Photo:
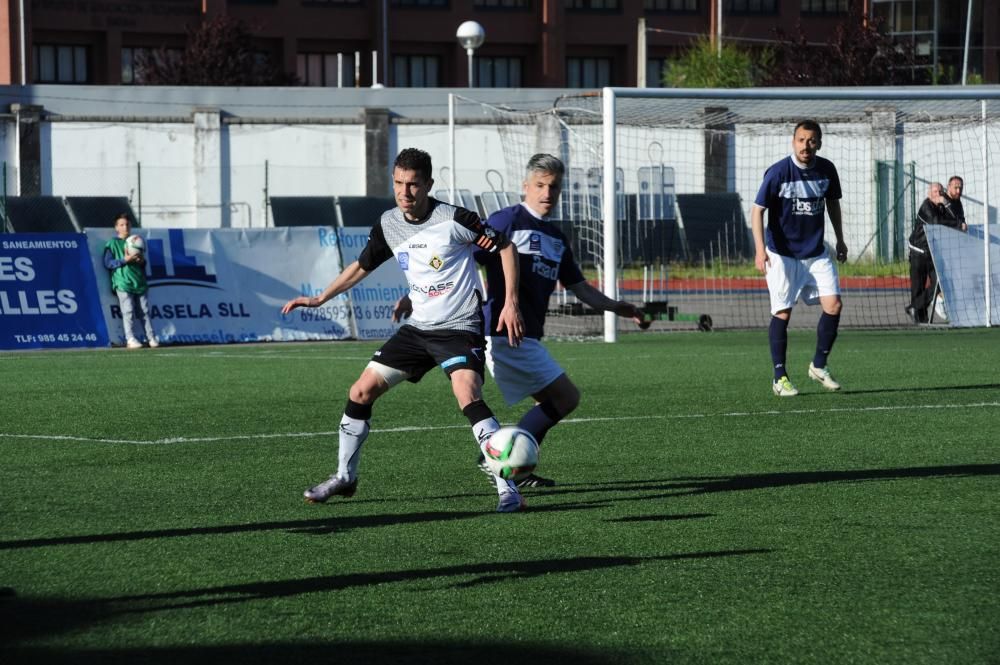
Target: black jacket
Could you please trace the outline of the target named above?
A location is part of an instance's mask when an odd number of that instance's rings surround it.
[[[945,204],[935,204],[928,197],[922,204],[918,212],[909,240],[910,249],[924,254],[929,253],[929,248],[925,230],[925,224],[940,224],[960,230],[964,220],[956,215],[955,204],[946,200]]]

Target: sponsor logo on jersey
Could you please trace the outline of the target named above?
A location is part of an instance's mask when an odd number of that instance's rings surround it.
[[[407,246],[411,249],[414,249],[427,248],[427,245],[422,243],[412,243]]]
[[[541,235],[538,233],[532,233],[529,238],[529,252],[541,252]]]
[[[811,215],[822,214],[824,208],[823,203],[824,203],[823,199],[813,201],[796,198],[792,200],[792,213],[796,215]]]
[[[405,271],[409,268],[409,252],[401,252],[397,255],[397,259],[401,269]]]
[[[554,252],[561,257],[562,253],[563,255],[564,248],[562,240],[558,239],[553,239],[552,243]]]
[[[553,281],[558,279],[558,266],[549,264],[539,255],[533,255],[532,272],[540,276]]]
[[[415,284],[411,284],[411,291],[421,293],[429,297],[436,297],[444,295],[454,289],[454,281],[449,281],[425,286]]]
[[[435,255],[431,259],[429,262],[430,267],[434,269],[439,271],[443,267],[444,263],[442,259]]]

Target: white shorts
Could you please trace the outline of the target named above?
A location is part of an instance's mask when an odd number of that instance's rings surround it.
[[[498,386],[507,405],[513,405],[543,389],[562,375],[564,371],[556,362],[538,339],[524,338],[517,348],[510,347],[507,337],[487,337],[486,348],[486,365]]]
[[[766,248],[769,264],[766,274],[766,280],[770,294],[771,314],[791,309],[799,298],[808,305],[818,304],[821,297],[840,294],[838,271],[826,248],[821,255],[807,259],[798,259],[777,254]]]

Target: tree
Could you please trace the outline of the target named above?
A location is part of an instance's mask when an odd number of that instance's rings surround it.
[[[715,45],[706,38],[699,38],[678,58],[668,60],[663,77],[664,85],[668,87],[691,88],[734,88],[754,86],[767,67],[770,59],[768,51],[762,52],[756,63],[751,53],[724,43],[720,55]]]
[[[779,30],[774,31],[779,42],[772,49],[774,61],[763,84],[771,86],[869,86],[918,84],[927,82],[928,74],[910,44],[895,43],[890,36],[881,32],[878,20],[867,21],[856,12],[852,12],[835,29],[824,45],[811,44],[801,26],[797,27],[798,34],[792,39]]]
[[[255,50],[251,33],[244,22],[221,15],[205,21],[195,28],[189,28],[187,43],[182,53],[161,48],[144,57],[140,56],[137,62],[143,83],[153,85],[233,86],[293,85],[297,82],[295,77],[285,73],[266,55]]]

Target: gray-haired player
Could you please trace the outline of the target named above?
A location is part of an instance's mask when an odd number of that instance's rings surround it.
[[[496,212],[487,219],[490,226],[506,236],[516,245],[520,264],[519,305],[525,321],[524,338],[518,345],[494,333],[489,336],[486,362],[506,402],[513,405],[530,396],[535,404],[521,417],[518,426],[530,431],[540,444],[549,430],[577,408],[580,398],[579,390],[541,342],[549,300],[559,281],[583,303],[599,311],[611,311],[645,328],[642,312],[632,304],[610,298],[587,282],[573,255],[568,238],[547,219],[558,204],[565,169],[562,160],[544,153],[532,156],[527,165],[523,184],[524,202]],[[510,283],[496,258],[481,253],[479,257],[486,267],[488,300],[486,310],[488,330],[497,330],[504,310],[509,304]],[[518,483],[520,487],[552,486],[554,481],[532,474]],[[397,303],[396,316],[404,316],[408,306],[404,299]],[[481,468],[489,474],[488,467],[481,463]]]

